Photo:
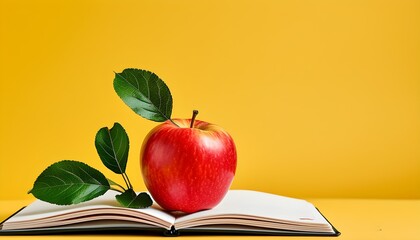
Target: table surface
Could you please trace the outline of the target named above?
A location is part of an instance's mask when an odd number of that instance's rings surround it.
[[[326,217],[341,233],[338,239],[413,239],[420,240],[420,199],[416,200],[387,200],[365,199],[307,199],[312,203],[323,213]],[[138,238],[140,235],[63,235],[55,236],[1,236],[0,240],[21,238],[42,239],[48,238],[53,239],[108,239],[106,238],[119,239]],[[205,239],[214,238],[223,239],[227,238],[232,239],[260,239],[264,238],[271,239],[275,238],[282,239],[331,239],[331,237],[306,237],[260,236],[181,236],[181,238],[196,239]],[[17,210],[31,202],[22,200],[8,201],[3,201],[0,201],[0,221],[2,221]],[[163,237],[158,235],[142,235],[141,238],[146,240],[149,239]]]

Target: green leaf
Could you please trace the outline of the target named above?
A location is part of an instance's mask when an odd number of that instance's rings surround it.
[[[125,207],[132,208],[145,208],[150,207],[153,203],[152,199],[150,197],[147,193],[143,192],[137,195],[136,194],[132,189],[128,189],[123,193],[119,195],[116,196],[117,201],[123,206]]]
[[[105,177],[102,173],[82,162],[68,160],[64,160],[53,164],[43,171],[36,180],[33,187],[30,191],[35,197],[41,200],[55,204],[62,205],[66,205],[75,204],[93,199],[104,194],[104,193],[110,189],[110,185]]]
[[[128,158],[129,146],[129,139],[123,127],[118,123],[114,123],[114,125],[110,130],[106,127],[100,129],[96,135],[95,141],[95,145],[99,156],[105,166],[109,169],[115,173],[119,174],[123,174],[126,170],[126,166]]]
[[[126,69],[121,73],[115,73],[114,88],[119,97],[135,112],[139,115],[147,119],[158,122],[162,122],[170,119],[172,111],[172,97],[169,89],[165,83],[155,74],[149,71],[138,69]]]

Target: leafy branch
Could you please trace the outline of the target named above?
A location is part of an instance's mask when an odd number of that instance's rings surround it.
[[[95,146],[102,163],[109,169],[123,178],[126,187],[123,186],[107,178],[99,171],[81,162],[69,160],[64,160],[53,164],[43,171],[36,180],[33,187],[28,193],[32,193],[35,197],[44,201],[60,205],[64,205],[75,204],[93,199],[102,195],[110,189],[122,193],[116,196],[117,201],[123,206],[133,208],[145,208],[151,206],[153,202],[149,195],[145,193],[136,194],[126,172],[129,148],[129,139],[124,129],[119,123],[115,123],[111,129],[104,127],[97,132],[95,139]],[[168,87],[157,75],[149,71],[139,69],[129,68],[120,73],[115,73],[115,78],[113,83],[115,92],[123,101],[127,105],[137,114],[147,119],[158,122],[169,121],[178,126],[171,118],[173,102],[172,101],[172,96]]]
[[[152,201],[149,195],[145,193],[136,194],[126,172],[129,148],[129,139],[124,129],[119,123],[115,123],[111,130],[106,127],[100,129],[96,135],[95,141],[95,145],[100,158],[105,166],[113,172],[121,175],[125,183],[127,188],[107,178],[99,171],[81,162],[69,160],[64,160],[53,164],[43,171],[36,180],[33,187],[29,192],[33,194],[38,199],[55,204],[62,205],[67,205],[81,203],[93,199],[102,195],[109,190],[114,190],[120,192],[115,198],[122,206],[132,208],[146,208],[152,205]]]

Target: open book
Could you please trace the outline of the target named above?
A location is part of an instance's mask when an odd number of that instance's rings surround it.
[[[307,201],[254,191],[244,190],[230,190],[220,204],[212,209],[189,214],[165,211],[156,205],[146,209],[133,209],[120,207],[115,199],[116,192],[110,191],[102,196],[87,202],[76,205],[60,206],[51,204],[38,200],[18,212],[0,224],[0,234],[12,235],[17,234],[43,234],[75,232],[79,233],[99,231],[117,231],[121,234],[122,230],[129,232],[160,231],[165,235],[177,235],[190,232],[199,233],[234,234],[300,235],[338,236],[340,234],[313,205]]]

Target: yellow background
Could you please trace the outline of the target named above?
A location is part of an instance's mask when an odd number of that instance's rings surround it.
[[[95,133],[103,126],[111,127],[114,122],[121,122],[132,140],[127,172],[137,191],[144,190],[139,168],[139,152],[143,138],[155,124],[134,114],[116,95],[112,86],[114,73],[132,67],[151,70],[163,79],[171,89],[174,100],[173,117],[189,118],[193,109],[200,109],[199,119],[222,125],[234,137],[238,152],[238,169],[232,188],[252,189],[296,197],[401,198],[420,198],[420,1],[270,1],[266,0],[252,1],[73,1],[22,1],[0,0],[0,199],[30,199],[27,193],[35,179],[48,165],[63,159],[79,160],[99,169],[112,179],[120,181],[119,177],[103,167],[94,148]]]

